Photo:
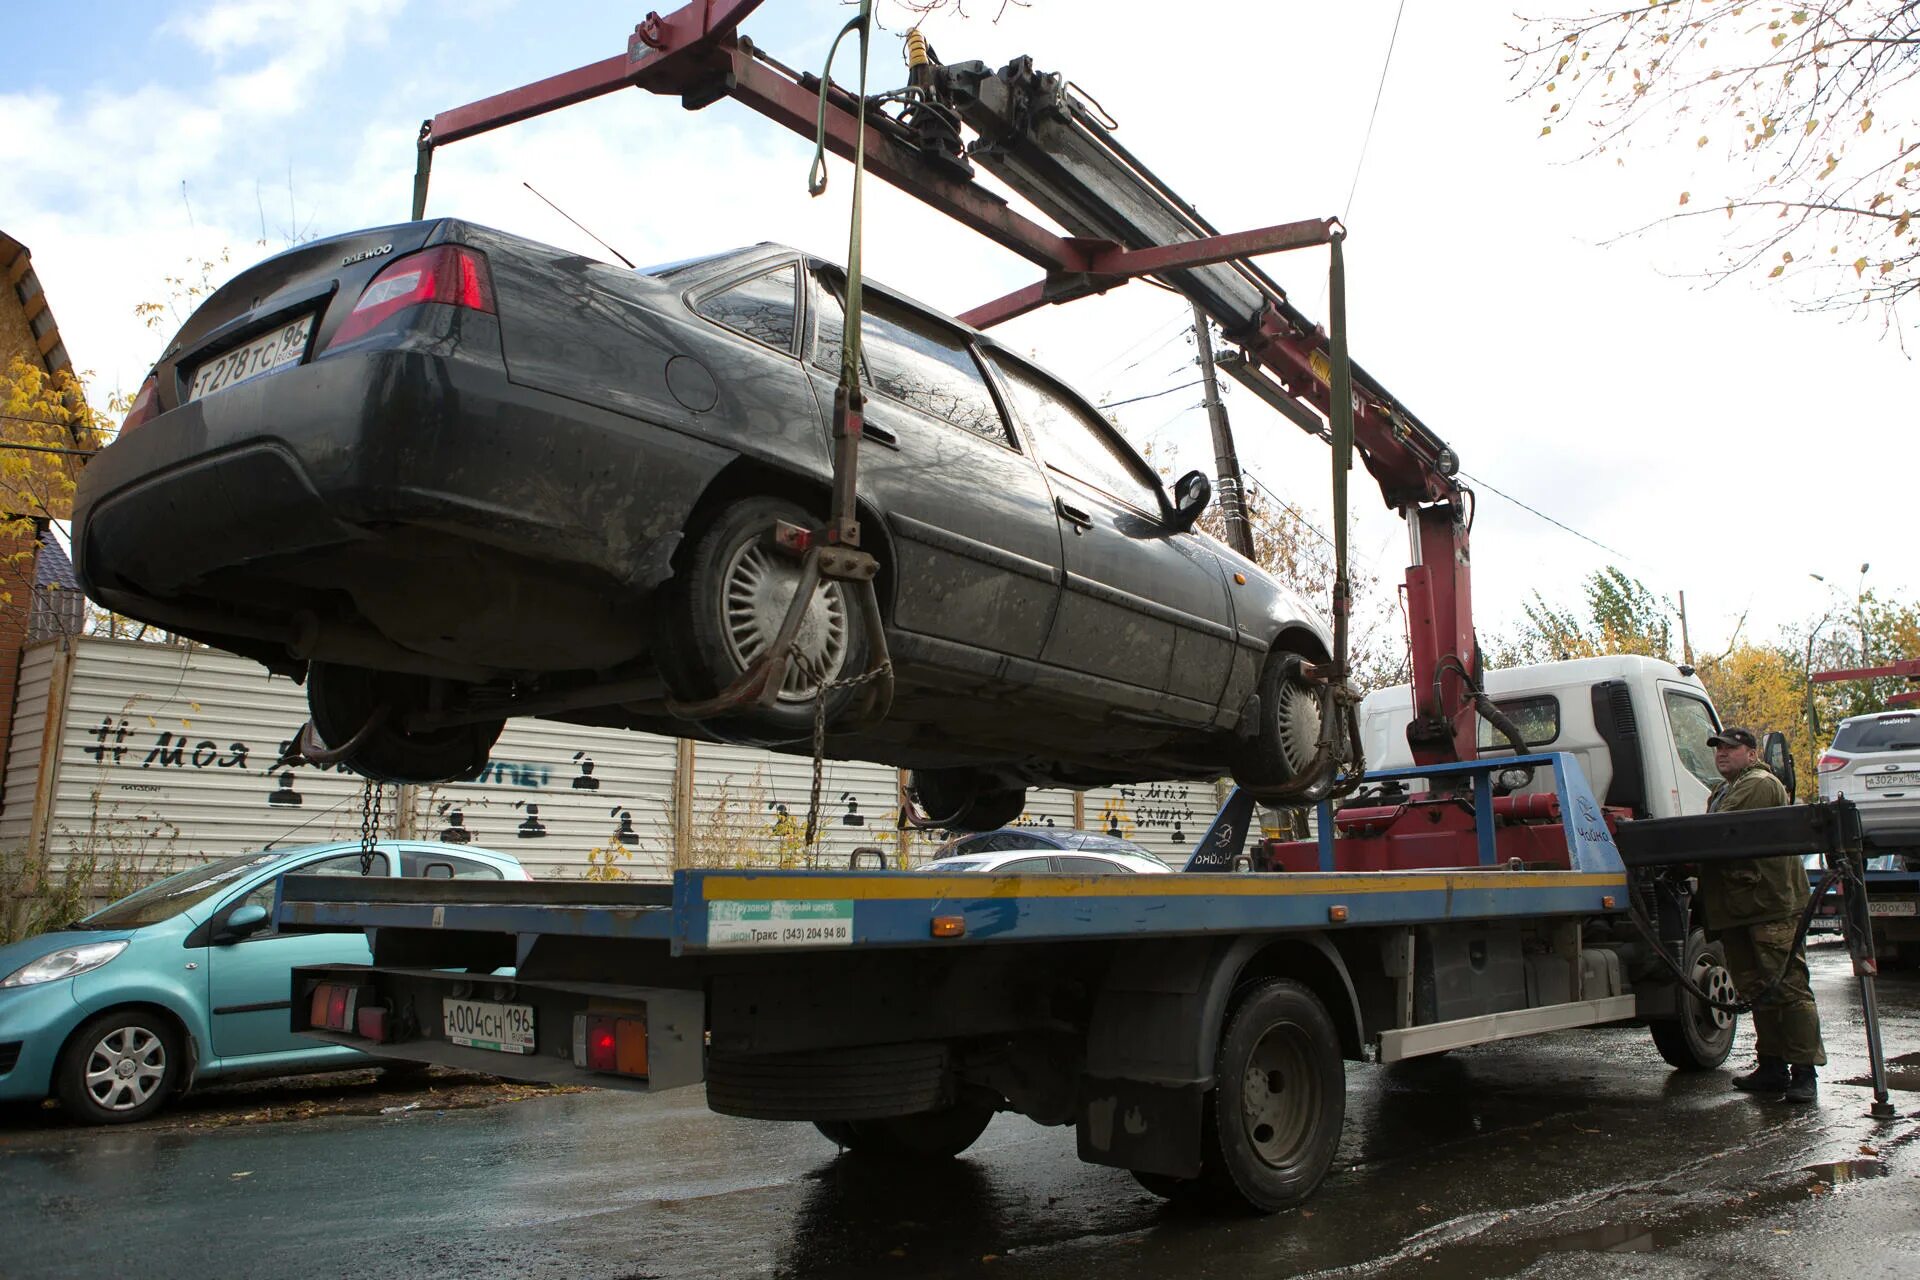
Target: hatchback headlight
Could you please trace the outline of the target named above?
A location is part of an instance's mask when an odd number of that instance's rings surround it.
[[[60,948],[26,964],[0,980],[0,988],[29,986],[70,977],[96,969],[118,956],[128,945],[126,939],[87,943]]]

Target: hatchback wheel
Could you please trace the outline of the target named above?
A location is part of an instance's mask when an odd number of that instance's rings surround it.
[[[70,1115],[84,1123],[127,1123],[142,1120],[156,1112],[174,1092],[180,1077],[182,1050],[177,1032],[165,1019],[150,1011],[128,1010],[106,1013],[85,1024],[65,1048],[56,1067],[55,1092]]]
[[[483,771],[505,722],[500,719],[410,733],[402,727],[406,716],[428,705],[429,684],[425,677],[313,661],[309,667],[307,689],[313,725],[326,745],[336,749],[355,743],[341,762],[370,781],[386,783],[431,783],[471,779]],[[355,741],[381,706],[387,707],[384,720]]]
[[[794,501],[759,495],[727,506],[695,535],[668,615],[660,659],[662,672],[678,697],[690,701],[711,697],[729,685],[771,648],[799,586],[802,560],[775,543],[773,533],[778,521],[816,530],[819,524]],[[862,675],[867,669],[868,649],[860,595],[844,581],[821,579],[796,634],[791,658],[773,706],[746,708],[741,715],[755,725],[791,740],[811,734],[815,703],[824,685]],[[831,721],[861,692],[855,688],[828,692],[827,714]]]

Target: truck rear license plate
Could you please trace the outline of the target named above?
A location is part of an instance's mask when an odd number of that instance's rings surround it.
[[[1888,774],[1865,775],[1865,786],[1869,789],[1877,789],[1910,786],[1920,783],[1920,776],[1912,773],[1886,773]]]
[[[507,1053],[530,1054],[535,1050],[534,1010],[531,1006],[462,1000],[443,999],[443,1027],[445,1037],[450,1043]]]
[[[1869,916],[1912,916],[1920,914],[1920,901],[1908,900],[1899,900],[1877,901],[1869,900]]]

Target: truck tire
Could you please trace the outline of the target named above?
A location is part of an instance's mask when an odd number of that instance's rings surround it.
[[[801,560],[774,544],[776,521],[818,531],[819,522],[792,500],[762,495],[741,499],[719,510],[691,539],[684,567],[674,578],[658,660],[663,677],[677,697],[688,702],[711,697],[736,679],[772,644],[798,586]],[[822,578],[794,641],[794,654],[812,661],[826,681],[844,680],[865,673],[869,655],[860,594],[844,582]],[[736,717],[751,729],[794,741],[811,734],[819,685],[791,661],[774,706],[748,708]],[[856,688],[830,691],[827,709],[829,722],[862,693]]]
[[[307,680],[308,703],[314,727],[328,746],[338,748],[353,740],[379,705],[388,706],[387,719],[372,731],[341,761],[354,772],[374,782],[425,784],[472,779],[486,769],[490,753],[504,727],[504,719],[409,733],[401,727],[403,716],[428,704],[428,680],[424,677],[317,661],[310,663]]]
[[[1656,1048],[1667,1063],[1680,1071],[1706,1071],[1718,1068],[1730,1055],[1737,1029],[1737,1016],[1708,1006],[1683,988],[1679,993],[1681,1012],[1678,1018],[1650,1021],[1648,1026]],[[1696,930],[1689,936],[1685,966],[1695,985],[1722,1002],[1731,1002],[1737,993],[1725,962],[1724,950],[1718,942],[1709,942],[1702,931]]]
[[[1137,1183],[1151,1194],[1176,1204],[1195,1204],[1203,1202],[1209,1194],[1208,1184],[1202,1178],[1185,1178],[1133,1169],[1132,1175]]]
[[[1215,1068],[1216,1084],[1203,1115],[1201,1180],[1214,1203],[1237,1205],[1256,1213],[1273,1213],[1300,1203],[1318,1186],[1332,1163],[1344,1120],[1344,1069],[1336,1027],[1319,998],[1305,985],[1289,979],[1267,979],[1244,988],[1223,1030]]]
[[[879,1159],[905,1161],[949,1159],[967,1150],[984,1131],[996,1113],[991,1105],[962,1101],[934,1111],[886,1118],[849,1121],[815,1121],[816,1129],[836,1144],[856,1154]]]

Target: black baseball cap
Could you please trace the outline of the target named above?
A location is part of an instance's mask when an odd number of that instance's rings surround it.
[[[1727,727],[1706,739],[1709,746],[1741,746],[1757,749],[1758,745],[1757,737],[1751,730],[1741,727]]]

